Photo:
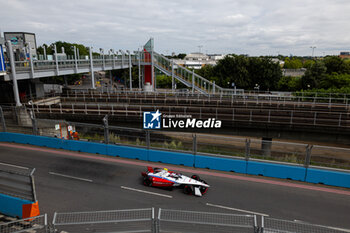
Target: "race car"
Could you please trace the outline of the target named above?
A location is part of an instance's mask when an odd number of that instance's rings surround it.
[[[143,178],[144,176],[143,183],[145,186],[162,187],[168,188],[172,189],[174,187],[178,187],[183,188],[184,193],[190,195],[201,196],[205,194],[210,186],[203,180],[201,180],[199,176],[193,175],[190,177],[172,171],[168,171],[168,169],[164,168],[157,168],[147,167],[147,171],[142,173]]]

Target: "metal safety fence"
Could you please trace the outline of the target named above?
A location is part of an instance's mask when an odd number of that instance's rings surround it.
[[[0,162],[0,194],[8,195],[14,197],[16,197],[34,202],[37,202],[36,195],[33,172],[34,173],[35,169],[28,169],[20,167],[11,166]]]
[[[14,221],[13,221],[2,223],[0,218],[0,233],[15,233],[19,232],[38,233],[48,233],[49,231],[47,219],[47,214],[46,214],[38,216]]]
[[[312,224],[300,221],[290,221],[272,218],[268,217],[269,218],[262,216],[262,220],[261,233],[338,233],[347,232],[343,229],[340,229],[332,227],[328,227],[319,225]]]
[[[204,212],[183,210],[165,209],[159,208],[157,215],[155,208],[117,210],[78,212],[54,213],[52,224],[48,223],[47,215],[46,214],[35,217],[1,223],[0,218],[0,233],[14,233],[18,232],[39,233],[80,233],[87,232],[85,233],[120,232],[150,232],[154,233],[173,232],[183,233],[187,232],[200,233],[218,233],[222,232],[253,233],[342,233],[349,232],[349,230],[335,227],[318,225],[300,221],[293,221],[254,215],[243,215],[227,213]]]
[[[143,209],[122,210],[100,211],[81,212],[59,213],[55,212],[52,225],[55,231],[61,232],[63,231],[71,233],[75,232],[79,233],[88,232],[155,232],[153,228],[154,226],[154,208],[147,208]]]
[[[221,213],[203,212],[187,211],[177,210],[163,209],[159,209],[158,216],[158,226],[159,232],[213,232],[217,233],[224,232],[233,232],[242,233],[249,232],[251,233],[258,232],[257,220],[256,215],[245,215],[229,214]]]
[[[101,89],[96,90],[86,89],[74,89],[64,93],[61,97],[75,98],[77,99],[91,96],[103,98],[112,98],[118,96],[132,98],[145,97],[161,100],[174,98],[177,99],[185,99],[188,103],[190,100],[211,101],[220,101],[220,103],[240,101],[238,102],[251,103],[263,105],[272,105],[276,103],[280,106],[290,105],[291,104],[295,107],[301,107],[310,106],[314,108],[318,106],[324,106],[330,108],[342,108],[349,109],[350,99],[349,94],[329,94],[323,95],[319,93],[309,93],[305,92],[297,93],[272,92],[266,93],[251,92],[241,89],[237,89],[235,94],[231,88],[230,91],[226,92],[222,91],[215,94],[211,93],[209,94],[205,94],[198,92],[192,92],[187,89],[181,91],[177,90],[159,89],[155,92],[146,92],[136,89],[128,90],[130,89],[116,90],[112,92],[105,92]]]

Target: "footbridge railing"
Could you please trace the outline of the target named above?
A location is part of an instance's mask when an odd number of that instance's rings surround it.
[[[195,72],[188,69],[180,65],[175,64],[173,61],[160,54],[153,52],[154,60],[155,67],[157,68],[166,74],[175,78],[179,81],[187,86],[192,88],[192,91],[197,91],[205,94],[216,93],[220,93],[224,91],[221,87],[197,74]]]

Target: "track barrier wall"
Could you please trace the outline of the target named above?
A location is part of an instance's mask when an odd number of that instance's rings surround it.
[[[10,216],[19,218],[23,218],[27,217],[28,212],[27,211],[28,207],[31,209],[29,206],[33,204],[33,202],[19,198],[3,194],[0,194],[0,208],[1,206],[0,212],[3,214]]]
[[[300,181],[304,181],[306,172],[306,168],[300,165],[289,165],[277,163],[272,163],[253,161],[248,161],[247,164],[247,174],[256,175],[286,179],[296,180]]]
[[[285,163],[270,162],[253,160],[248,160],[232,157],[208,156],[204,155],[178,152],[173,152],[135,147],[89,142],[69,140],[63,140],[63,139],[29,135],[14,133],[0,132],[0,141],[27,144],[39,146],[91,153],[101,154],[126,158],[165,163],[217,170],[235,172],[239,173],[295,180],[329,185],[350,188],[350,172],[338,170],[312,167],[306,168],[301,165],[293,165]]]

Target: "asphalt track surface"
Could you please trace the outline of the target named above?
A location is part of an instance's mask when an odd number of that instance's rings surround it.
[[[32,168],[36,168],[35,175],[36,190],[41,213],[48,213],[50,218],[55,211],[60,212],[147,208],[151,207],[173,209],[242,214],[257,213],[280,219],[297,220],[317,224],[350,229],[350,190],[325,186],[251,176],[201,169],[131,160],[99,155],[44,148],[18,144],[0,143],[0,163],[4,163]],[[140,173],[145,170],[147,165],[169,168],[187,175],[197,174],[211,185],[206,195],[202,197],[198,197],[186,195],[180,189],[168,190],[143,186]]]

